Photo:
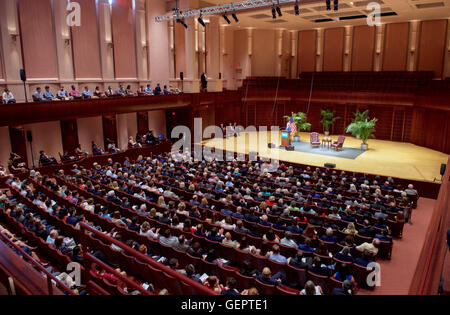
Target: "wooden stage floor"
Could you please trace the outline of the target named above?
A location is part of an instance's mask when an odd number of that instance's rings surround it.
[[[279,146],[281,142],[279,133],[263,132],[251,132],[234,138],[224,139],[210,139],[202,142],[205,146],[218,148],[241,153],[258,152],[261,157],[280,159],[278,160],[317,166],[322,166],[326,163],[335,163],[338,170],[361,172],[421,181],[432,181],[436,178],[440,179],[440,165],[448,161],[448,155],[437,151],[407,143],[372,139],[368,141],[369,149],[354,160],[350,159],[293,151],[288,151],[276,149],[268,149],[268,143],[273,143]],[[343,147],[360,148],[361,140],[347,136]],[[309,142],[309,133],[301,133],[300,140]],[[332,135],[333,140],[337,140],[337,135]],[[324,135],[320,135],[321,140]]]

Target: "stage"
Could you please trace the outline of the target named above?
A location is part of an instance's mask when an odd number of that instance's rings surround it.
[[[407,143],[372,139],[368,141],[369,150],[360,152],[361,140],[347,136],[344,145],[344,151],[336,152],[330,149],[318,148],[312,150],[309,146],[310,133],[300,133],[300,144],[295,145],[297,151],[288,151],[279,148],[281,141],[279,133],[263,132],[251,132],[246,134],[242,133],[239,137],[224,139],[212,139],[202,141],[203,145],[241,153],[258,152],[261,157],[280,159],[278,160],[317,166],[322,166],[326,163],[335,163],[338,170],[361,172],[421,181],[432,181],[436,178],[440,179],[440,165],[448,161],[448,155],[437,151]],[[344,152],[349,148],[354,154],[350,156]],[[267,148],[269,143],[273,143],[276,147],[271,149]],[[338,135],[331,135],[332,140],[337,140]],[[321,134],[319,138],[321,139],[325,136]],[[357,156],[353,158],[356,152]]]

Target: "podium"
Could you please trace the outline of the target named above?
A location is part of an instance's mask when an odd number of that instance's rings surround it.
[[[281,133],[281,143],[280,147],[285,147],[290,146],[289,132],[284,130],[282,130]]]

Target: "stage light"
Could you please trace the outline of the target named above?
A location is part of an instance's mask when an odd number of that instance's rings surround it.
[[[223,17],[228,24],[231,24],[231,22],[228,17],[224,14]]]
[[[294,7],[295,14],[297,17],[300,13],[298,2],[297,0],[296,3]]]
[[[331,0],[326,0],[326,8],[327,10],[331,10]]]
[[[277,12],[279,17],[283,16],[282,15],[282,14],[281,10],[279,6],[277,6],[276,9]]]
[[[338,9],[339,6],[339,4],[338,0],[334,0],[334,10],[337,11],[338,11],[339,7]]]
[[[200,15],[198,19],[196,20],[204,27],[206,27],[205,23],[202,18],[202,14],[200,10]]]
[[[235,14],[233,11],[232,16],[235,21],[235,22],[239,22],[239,21],[236,14]]]
[[[276,19],[277,18],[276,11],[275,7],[273,5],[272,10],[272,15],[273,19]]]

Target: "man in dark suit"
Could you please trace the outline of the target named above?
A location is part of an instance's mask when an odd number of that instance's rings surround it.
[[[342,288],[334,288],[330,295],[353,295],[353,286],[350,280],[345,280],[342,285]]]

